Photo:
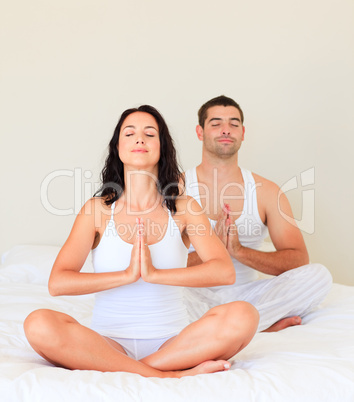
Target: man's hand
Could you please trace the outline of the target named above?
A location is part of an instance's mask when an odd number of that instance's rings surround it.
[[[228,237],[228,228],[230,224],[229,212],[229,208],[227,204],[226,203],[224,207],[222,210],[218,216],[218,217],[214,230],[217,235],[223,243],[227,249]]]
[[[232,221],[230,217],[231,210],[229,204],[225,204],[217,222],[218,227],[218,231],[216,231],[219,237],[223,242],[230,255],[235,258],[237,258],[238,253],[242,247],[239,241],[238,232],[235,220]]]
[[[238,231],[235,222],[228,226],[228,239],[227,246],[226,246],[228,251],[231,256],[237,259],[237,256],[242,246],[239,240]]]

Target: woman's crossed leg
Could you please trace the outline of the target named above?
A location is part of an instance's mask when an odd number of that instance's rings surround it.
[[[82,325],[69,315],[56,311],[43,309],[35,311],[28,316],[24,323],[24,327],[27,338],[33,349],[45,359],[55,365],[71,369],[93,370],[114,372],[118,371],[136,373],[146,377],[179,377],[222,371],[229,368],[231,364],[226,361],[247,345],[255,334],[259,318],[257,310],[251,305],[245,302],[232,302],[212,309],[200,319],[186,327],[180,334],[169,340],[156,352],[139,361],[135,360],[127,355],[122,346],[115,342]]]

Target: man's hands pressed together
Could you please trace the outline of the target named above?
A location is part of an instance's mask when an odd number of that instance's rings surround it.
[[[220,214],[219,214],[217,222],[214,229],[216,233],[225,246],[229,253],[232,257],[237,258],[238,253],[242,247],[239,241],[238,233],[236,224],[234,220],[230,216],[230,212],[231,212],[230,208],[228,204],[224,204],[224,206]]]

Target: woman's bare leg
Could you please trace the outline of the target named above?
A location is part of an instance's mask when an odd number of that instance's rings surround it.
[[[146,364],[135,360],[127,356],[122,347],[117,343],[114,345],[108,340],[94,331],[78,323],[75,319],[68,315],[60,312],[42,309],[35,311],[28,316],[24,324],[25,333],[29,342],[35,351],[48,361],[56,365],[71,369],[76,369],[106,371],[116,372],[117,371],[136,373],[146,377],[176,377],[221,371],[225,369],[224,366],[227,362],[223,360],[219,361],[208,362],[192,369],[180,372],[172,371],[163,371],[153,368]]]
[[[215,307],[210,310],[200,319],[186,327],[180,334],[168,341],[156,352],[142,359],[141,362],[160,370],[183,370],[194,366],[206,360],[227,360],[244,348],[251,340],[256,332],[259,319],[258,311],[250,304],[246,302],[241,301],[230,303]]]

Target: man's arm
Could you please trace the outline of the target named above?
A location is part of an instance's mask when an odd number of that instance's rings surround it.
[[[293,249],[278,250],[274,252],[265,252],[256,250],[241,246],[240,250],[236,253],[230,253],[231,256],[237,255],[233,258],[235,258],[245,265],[246,265],[259,271],[269,275],[278,275],[288,270],[307,264],[309,260],[308,261],[307,250],[305,253],[299,250]],[[203,262],[195,251],[188,254],[188,266],[193,266],[201,264]]]
[[[256,250],[241,246],[240,250],[234,254],[235,258],[243,264],[269,275],[279,275],[291,269],[299,267],[303,265],[308,264],[309,260],[307,256],[307,252],[305,253],[297,249],[290,249],[278,250],[274,252],[265,252]]]
[[[239,241],[236,225],[232,224],[229,227],[227,241],[223,242],[229,251],[230,255],[245,265],[269,275],[278,275],[289,270],[309,263],[308,253],[301,233],[297,226],[293,216],[289,202],[287,198],[275,184],[262,178],[262,186],[258,188],[257,197],[265,217],[271,239],[277,251],[273,252],[265,252],[252,249],[242,246]],[[191,252],[188,257],[188,266],[200,264],[200,258],[196,252]],[[278,208],[286,215],[288,219],[284,219]],[[225,216],[218,219],[225,220]]]
[[[285,195],[281,191],[278,186],[271,182],[264,179],[262,186],[258,189],[259,193],[257,198],[261,200],[265,213],[266,223],[268,227],[271,239],[277,251],[273,252],[263,252],[245,247],[240,244],[238,237],[237,229],[235,225],[231,225],[229,230],[228,247],[229,254],[242,263],[261,272],[271,275],[278,275],[286,271],[309,263],[309,256],[301,232],[297,226],[293,216],[289,201]],[[287,216],[286,220],[283,215]]]

